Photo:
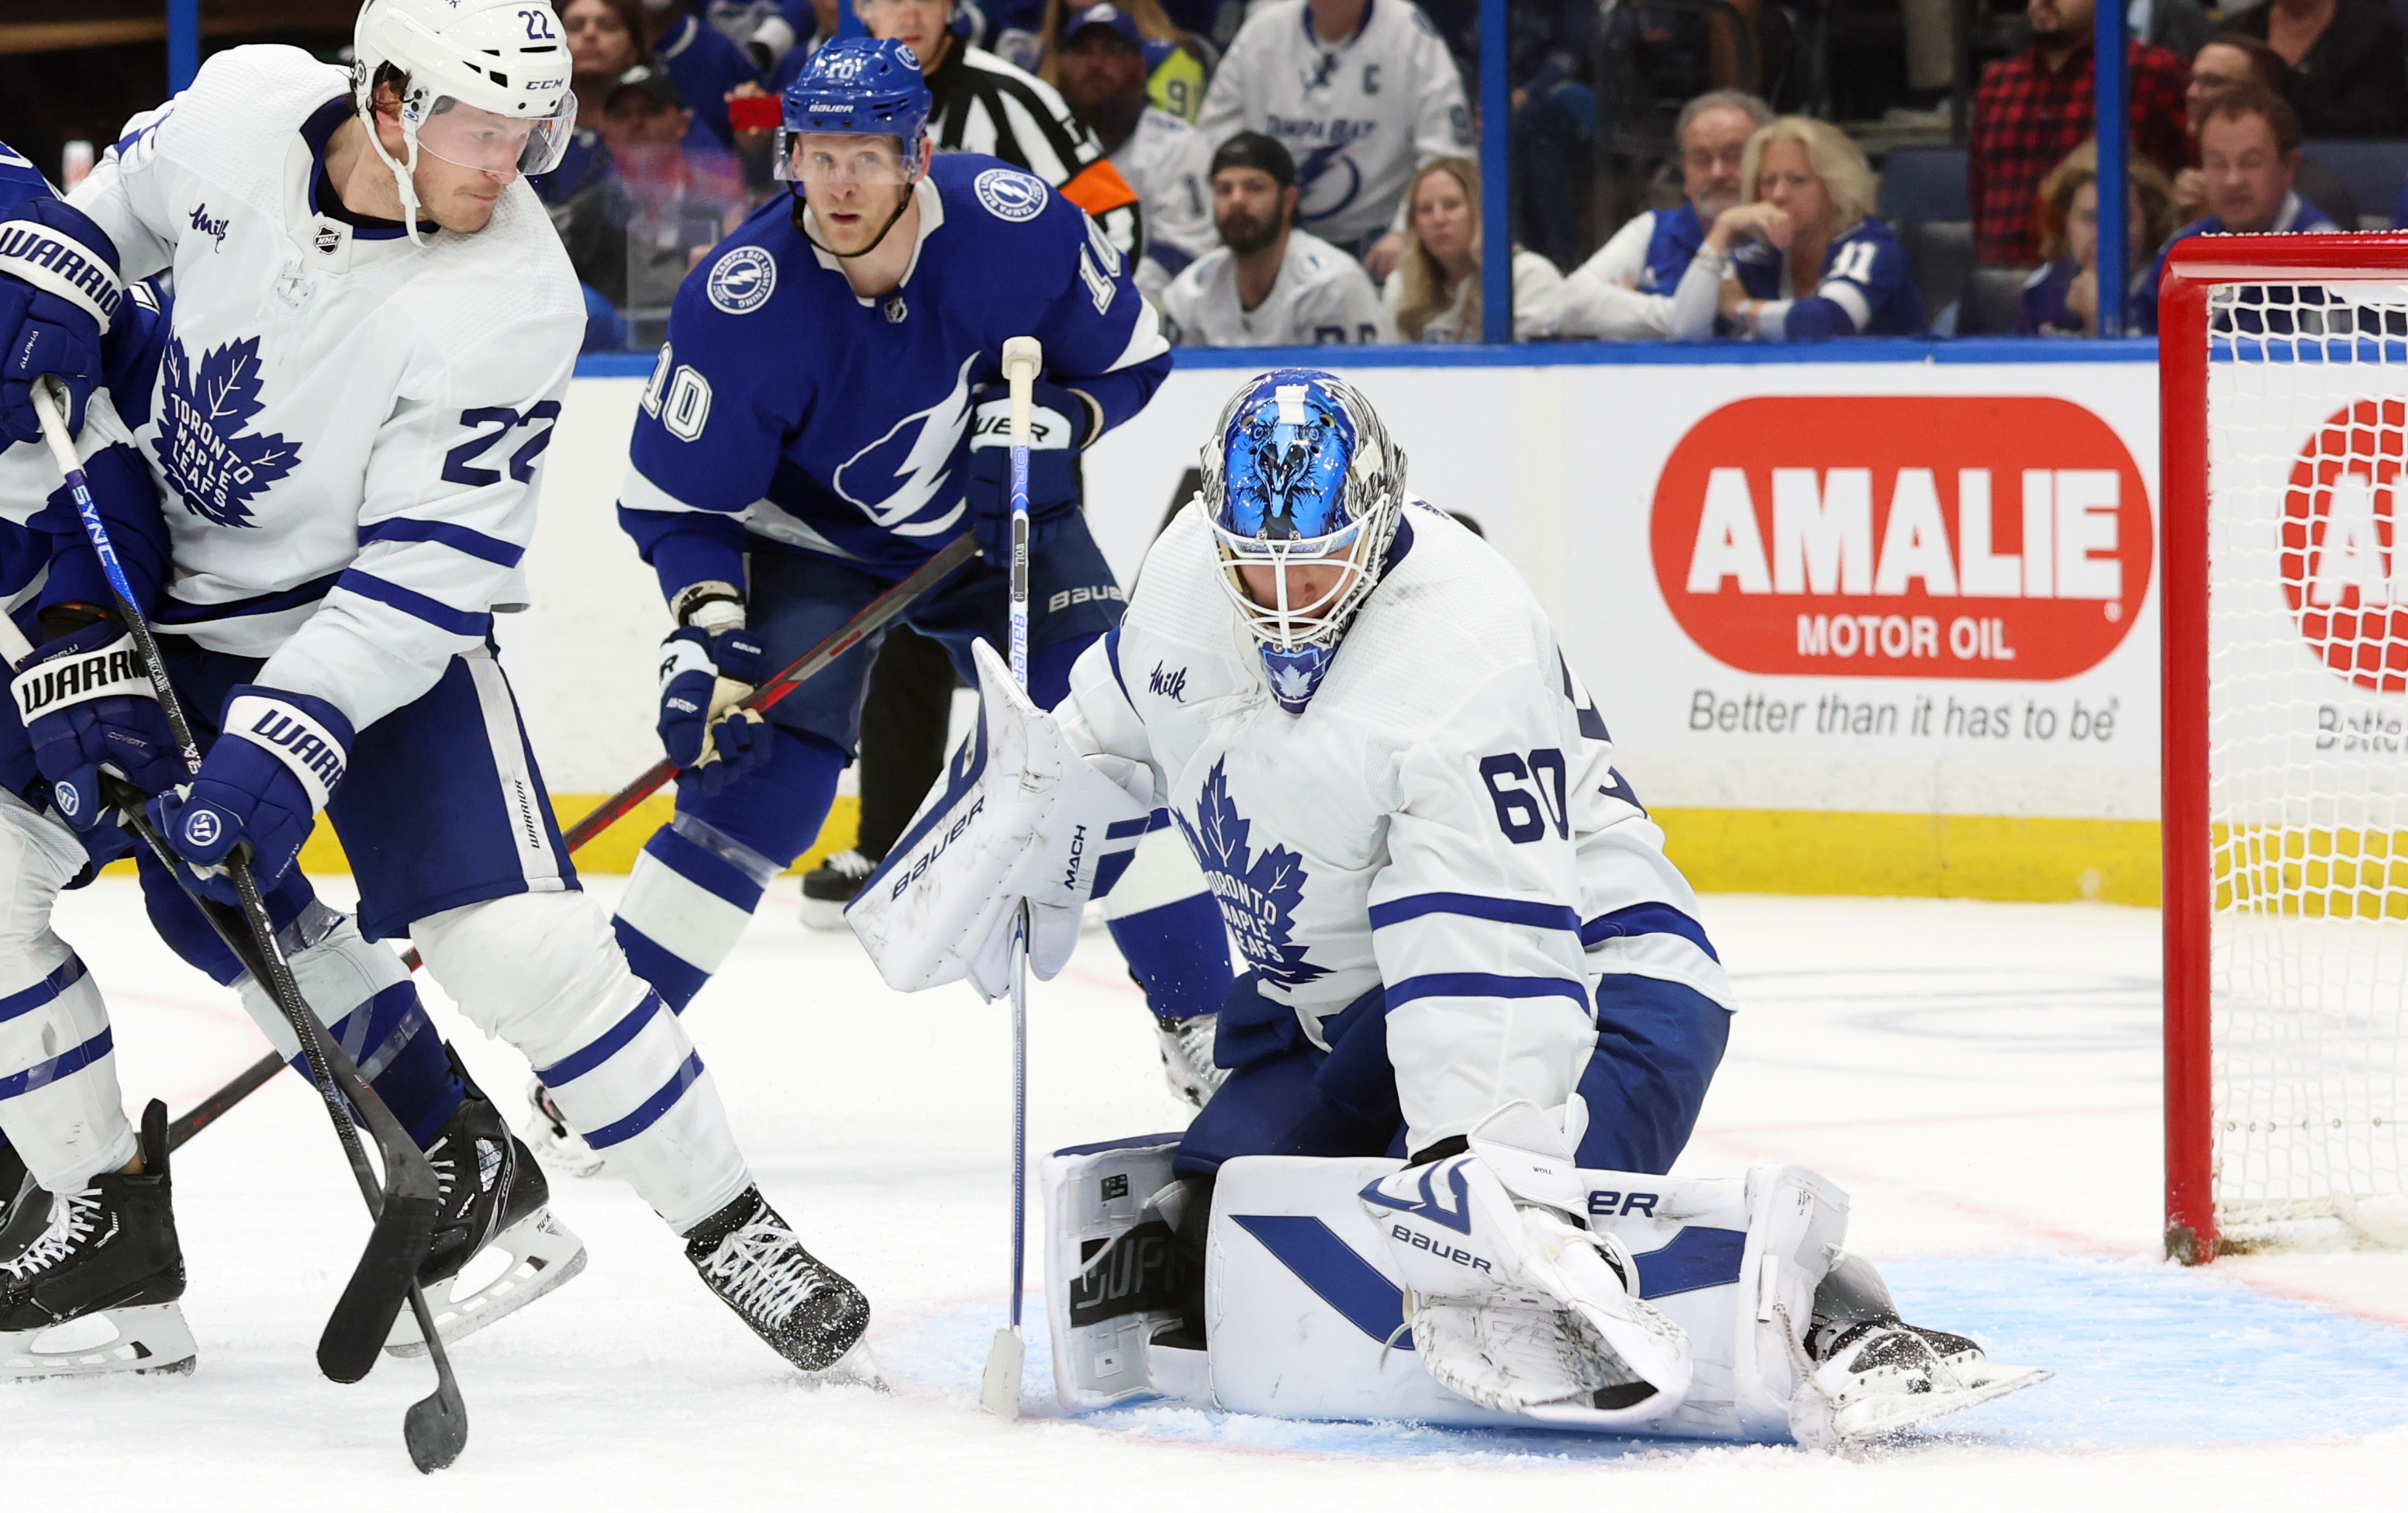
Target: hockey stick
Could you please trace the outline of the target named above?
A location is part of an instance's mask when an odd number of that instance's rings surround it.
[[[756,688],[738,708],[766,711],[904,612],[930,589],[976,555],[976,540],[966,533],[870,602],[808,652]],[[176,1149],[274,1077],[284,1061],[272,1051],[169,1125],[168,1149]],[[573,853],[612,825],[675,776],[678,768],[664,758],[580,818],[564,833],[565,848]],[[404,954],[404,963],[414,972],[423,964],[414,947]]]
[[[1025,1346],[1022,1330],[1025,1248],[1027,1019],[1026,983],[1030,921],[1027,901],[1023,899],[1014,923],[1010,970],[1013,1050],[1012,1216],[1009,1326],[996,1331],[983,1368],[981,1405],[1001,1418],[1018,1419],[1022,1404]],[[1001,355],[1010,396],[1010,555],[1009,647],[1011,674],[1024,696],[1028,686],[1027,637],[1030,523],[1028,475],[1033,384],[1042,367],[1041,344],[1030,336],[1007,339]]]
[[[330,1046],[288,969],[246,848],[237,847],[223,863],[240,899],[240,926],[224,906],[194,892],[193,901],[269,994],[294,1034],[375,1223],[368,1244],[321,1338],[317,1356],[322,1373],[343,1383],[362,1379],[377,1360],[406,1295],[438,1372],[437,1391],[407,1411],[404,1435],[413,1462],[423,1473],[451,1465],[466,1444],[466,1410],[415,1275],[431,1245],[439,1202],[438,1181],[425,1155],[366,1083],[340,1046]],[[188,771],[198,772],[201,755],[150,627],[135,600],[74,449],[54,380],[36,384],[34,396],[43,435],[56,461]],[[142,809],[142,796],[112,782],[122,821],[180,881],[176,857]],[[381,1188],[352,1121],[352,1108],[367,1122],[387,1173]]]

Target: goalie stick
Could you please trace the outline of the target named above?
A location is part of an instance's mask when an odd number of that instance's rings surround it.
[[[466,1447],[466,1409],[415,1274],[430,1248],[440,1190],[432,1164],[338,1046],[329,1045],[290,972],[245,848],[237,847],[223,863],[241,901],[239,923],[226,907],[195,892],[187,894],[269,995],[294,1033],[373,1218],[370,1239],[321,1337],[317,1354],[321,1371],[338,1383],[365,1378],[380,1354],[405,1297],[413,1310],[437,1373],[437,1389],[405,1414],[405,1441],[414,1464],[423,1473],[450,1466]],[[33,392],[39,423],[188,771],[197,772],[203,761],[148,620],[137,607],[75,451],[55,380],[43,380]],[[142,809],[143,795],[114,784],[110,797],[123,821],[178,879],[177,858]],[[380,1187],[350,1112],[356,1109],[376,1140],[386,1175]]]
[[[738,704],[739,709],[766,711],[906,610],[937,584],[967,563],[976,553],[975,540],[966,533],[873,600],[796,660],[774,675]],[[273,1078],[283,1061],[272,1051],[170,1124],[168,1148],[176,1149]],[[565,846],[573,853],[632,811],[639,802],[671,780],[679,769],[664,758],[584,815],[564,833]],[[404,953],[404,963],[414,972],[422,965],[415,949]]]

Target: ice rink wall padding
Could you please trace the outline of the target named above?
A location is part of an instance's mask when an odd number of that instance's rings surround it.
[[[1087,454],[1088,519],[1124,584],[1132,581],[1229,388],[1264,367],[1313,363],[1342,372],[1374,400],[1409,455],[1411,486],[1437,505],[1470,517],[1526,578],[1610,722],[1625,774],[1668,831],[1672,855],[1704,889],[2157,902],[2157,381],[2154,342],[1972,340],[1805,343],[1796,348],[1636,346],[1189,352],[1147,410]],[[652,651],[669,624],[656,586],[612,517],[630,428],[650,357],[584,361],[547,460],[540,526],[529,560],[533,610],[499,621],[503,651],[558,809],[571,818],[654,759]],[[657,800],[579,856],[587,871],[623,871],[668,807]],[[851,842],[856,808],[848,788],[807,865]],[[304,862],[339,869],[339,854],[322,833]]]

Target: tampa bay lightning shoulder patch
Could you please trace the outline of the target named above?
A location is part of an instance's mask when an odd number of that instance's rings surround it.
[[[776,280],[776,264],[770,253],[761,247],[747,245],[730,250],[714,264],[707,279],[707,294],[712,305],[729,315],[745,315],[764,306],[773,295]]]
[[[982,205],[999,219],[1013,223],[1027,222],[1042,212],[1051,194],[1043,180],[1031,174],[1014,168],[999,167],[982,171],[974,181],[974,191]]]

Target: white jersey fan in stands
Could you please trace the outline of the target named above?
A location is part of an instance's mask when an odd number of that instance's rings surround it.
[[[2192,238],[2172,254],[2161,294],[2167,1136],[2167,1247],[2186,1262],[2242,1246],[2408,1242],[2408,237],[2305,236]]]

